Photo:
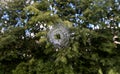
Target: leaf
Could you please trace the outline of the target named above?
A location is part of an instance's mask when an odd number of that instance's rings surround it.
[[[39,40],[39,41],[41,44],[46,42],[48,40],[46,38],[42,38],[40,39]]]
[[[101,67],[98,71],[98,74],[103,74]]]
[[[60,59],[61,62],[65,64],[67,64],[67,58],[63,56],[61,56]]]

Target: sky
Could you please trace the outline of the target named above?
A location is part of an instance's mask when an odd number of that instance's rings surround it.
[[[23,19],[19,16],[15,18],[15,19],[17,23],[16,22],[15,27],[19,27],[17,26],[22,27],[23,27],[25,23],[27,23],[29,19],[29,15],[27,14],[32,14],[26,11],[26,15],[25,19]],[[77,27],[79,22],[80,24],[81,22],[81,24],[85,22],[78,17],[83,16],[84,16],[84,15],[80,13],[76,13],[75,15],[74,13],[75,18],[70,18],[70,20],[74,20],[77,22],[72,24],[76,27]],[[1,20],[4,20],[4,23],[8,23],[6,22],[10,20],[10,15],[5,11],[4,10],[2,17],[1,15]],[[51,4],[50,4],[48,8],[49,8],[50,11],[51,9],[51,16],[55,14],[57,14],[58,10],[55,8],[56,4],[55,2],[53,7]],[[87,24],[88,29],[89,28],[92,28],[94,30],[95,29],[99,29],[100,28],[100,24],[94,24],[91,23]],[[74,11],[76,8],[76,7],[73,3],[69,3],[68,6],[72,8]],[[105,18],[102,19],[106,22],[104,23],[109,25],[107,26],[109,27],[110,22],[112,19],[107,20],[109,19],[105,20]],[[118,4],[119,6],[118,5],[118,10],[120,10],[120,6],[119,1],[118,3],[119,0],[115,0],[116,4]],[[26,3],[30,3],[30,5],[34,3],[34,1],[33,0],[29,1],[31,0],[27,0]],[[109,11],[113,10],[112,9],[111,6],[108,10]],[[120,22],[118,22],[118,27],[120,27]],[[16,10],[17,13],[21,13],[21,11],[18,11]],[[1,31],[4,32],[2,31],[6,29],[4,28],[2,28]],[[0,22],[0,27],[2,24],[2,22]],[[38,0],[38,2],[42,2],[39,0]],[[2,11],[1,7],[0,10],[1,11]],[[22,21],[23,20],[25,21]]]

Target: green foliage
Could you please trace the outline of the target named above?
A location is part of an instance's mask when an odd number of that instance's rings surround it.
[[[0,27],[7,27],[7,30],[3,33],[0,32],[0,74],[119,74],[120,72],[119,70],[120,66],[120,57],[119,52],[120,52],[119,48],[116,48],[114,43],[113,42],[113,32],[117,30],[119,31],[119,28],[115,29],[117,23],[120,21],[119,16],[119,10],[115,7],[117,7],[116,3],[111,0],[108,1],[100,0],[56,0],[56,2],[53,1],[41,0],[41,2],[36,2],[30,5],[25,5],[24,7],[24,0],[22,0],[18,2],[20,0],[14,0],[16,1],[9,2],[7,11],[11,10],[10,15],[11,16],[10,20],[8,24],[4,24]],[[47,34],[49,31],[49,27],[54,25],[55,27],[56,23],[61,23],[67,27],[69,28],[70,34],[69,45],[63,48],[57,48],[53,46],[53,44],[49,42]],[[16,24],[15,17],[21,16],[21,19],[25,18],[25,11],[32,13],[29,18],[28,23],[24,25],[26,26],[20,27],[14,27],[15,22]],[[87,28],[88,24],[93,24],[94,26],[99,25],[101,29],[95,29],[95,30]],[[111,20],[111,17],[114,21],[110,22],[109,25],[114,28],[107,28],[107,23],[106,25],[105,20]],[[53,12],[49,10],[49,5],[50,5],[58,11],[55,15]],[[11,13],[15,10],[23,10],[21,14],[15,13],[17,12]],[[26,35],[26,30],[29,30],[34,36],[31,35],[29,36]],[[68,4],[72,3],[75,7],[76,8],[73,8]],[[73,22],[79,25],[76,27],[73,26]],[[78,21],[77,23],[76,18],[82,20],[83,22]],[[80,16],[75,17],[75,14],[80,14]],[[38,27],[42,26],[47,29],[40,28]],[[55,38],[60,38],[58,34]],[[110,11],[109,8],[113,8]],[[53,4],[56,3],[56,5]],[[13,26],[10,25],[12,24]]]

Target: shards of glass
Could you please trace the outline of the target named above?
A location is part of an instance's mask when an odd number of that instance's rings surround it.
[[[59,49],[62,48],[66,47],[68,45],[70,36],[69,31],[66,27],[60,24],[54,26],[53,27],[48,33],[48,38],[50,42],[54,45],[54,47]]]

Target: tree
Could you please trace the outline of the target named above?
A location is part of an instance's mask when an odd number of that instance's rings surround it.
[[[119,70],[119,44],[116,49],[115,45],[112,40],[114,32],[119,30],[118,23],[119,25],[119,2],[110,0],[109,1],[99,0],[101,1],[95,0],[65,0],[67,1],[61,0],[51,0],[47,1],[47,0],[34,1],[34,3],[33,4],[24,6],[24,2],[21,1],[19,4],[23,6],[16,5],[17,0],[16,0],[12,2],[14,3],[8,3],[8,7],[7,11],[8,15],[9,13],[10,19],[7,24],[3,23],[4,24],[0,27],[3,29],[4,25],[8,25],[4,27],[7,29],[2,34],[1,32],[0,41],[0,63],[1,67],[0,68],[1,74],[7,73],[12,74],[55,74],[96,74],[105,74],[116,73],[114,74],[120,73]],[[1,21],[6,21],[6,19],[1,19]],[[20,10],[20,12],[15,12],[16,10]],[[16,18],[19,18],[18,21],[15,21]],[[14,11],[15,15],[11,13],[13,13]],[[21,23],[17,24],[15,24],[19,22]],[[17,9],[14,7],[18,7]],[[27,22],[23,22],[26,21],[27,19]],[[52,29],[50,28],[53,27]]]

